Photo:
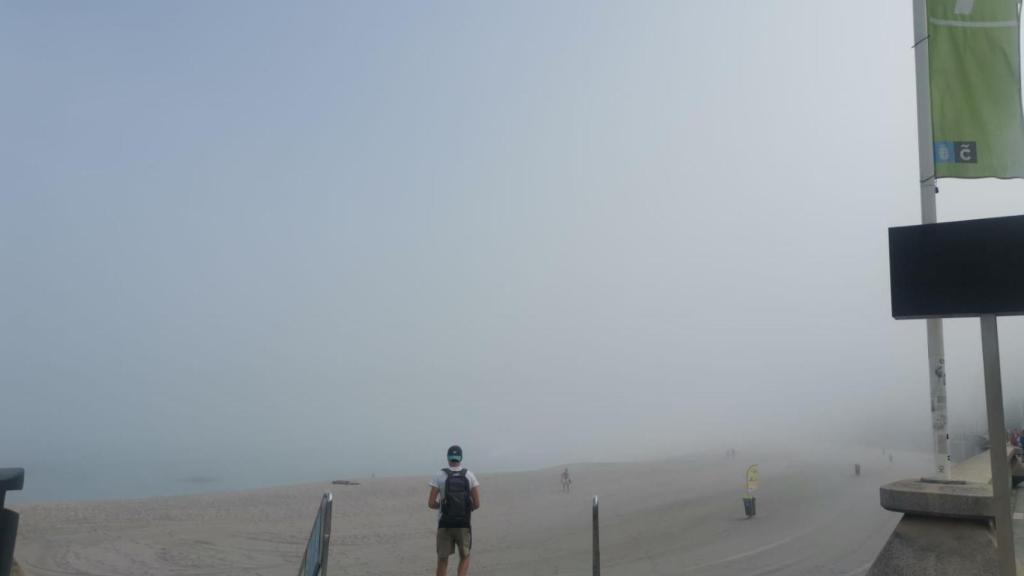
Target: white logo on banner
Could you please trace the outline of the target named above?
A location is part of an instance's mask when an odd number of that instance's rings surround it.
[[[955,15],[970,15],[974,8],[975,0],[957,0],[954,10]]]

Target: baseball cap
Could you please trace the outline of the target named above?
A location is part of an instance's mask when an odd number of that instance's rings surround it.
[[[457,445],[454,445],[448,448],[447,457],[448,461],[452,461],[461,462],[463,458],[463,453],[461,447]]]

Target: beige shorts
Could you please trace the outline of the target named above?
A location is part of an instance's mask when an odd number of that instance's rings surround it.
[[[436,545],[438,557],[442,559],[446,559],[454,553],[457,544],[460,557],[464,558],[469,556],[472,544],[472,533],[470,528],[438,528]]]

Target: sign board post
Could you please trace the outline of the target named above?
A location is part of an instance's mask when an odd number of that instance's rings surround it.
[[[998,557],[1001,575],[1016,575],[1016,567],[1010,504],[1010,474],[1005,450],[1006,444],[1006,432],[1004,420],[1000,359],[996,315],[983,315],[981,319],[981,327],[984,373],[990,444],[990,459],[993,493],[993,513],[995,517]]]

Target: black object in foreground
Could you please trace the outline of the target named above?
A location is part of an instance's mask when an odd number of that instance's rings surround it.
[[[19,517],[17,513],[4,508],[6,492],[13,490],[22,490],[24,483],[24,468],[0,468],[0,576],[10,576],[13,565],[13,557]]]
[[[1024,315],[1024,216],[1006,217],[890,228],[889,235],[891,298],[893,318],[900,319],[979,316],[988,314],[999,315]]]

